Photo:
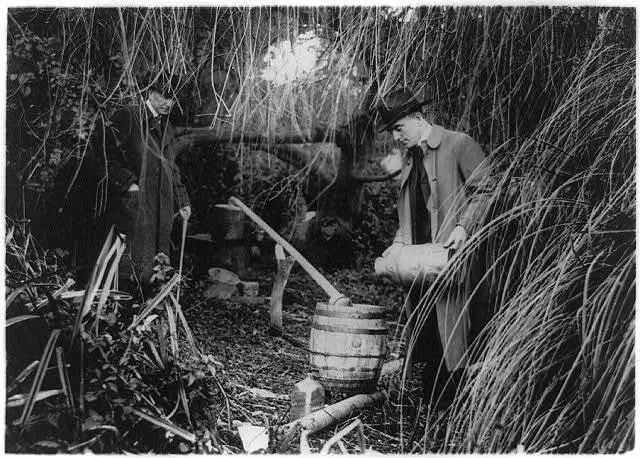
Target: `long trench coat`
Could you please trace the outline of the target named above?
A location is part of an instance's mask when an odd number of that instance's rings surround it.
[[[482,149],[471,137],[463,133],[451,131],[434,125],[427,139],[419,144],[424,154],[423,163],[427,174],[422,183],[423,194],[428,196],[425,204],[429,210],[431,222],[431,239],[436,243],[444,243],[456,225],[462,225],[470,235],[474,228],[473,215],[483,202],[483,190],[480,186],[488,171]],[[470,323],[468,310],[464,308],[467,296],[463,292],[451,295],[435,304],[439,332],[447,368],[451,371],[467,365],[466,351]],[[412,227],[410,203],[407,182],[413,163],[412,154],[406,154],[402,163],[401,186],[398,207],[399,226],[393,243],[412,244]],[[472,194],[466,195],[463,190],[464,183]],[[417,304],[409,304],[412,309]],[[409,297],[414,296],[405,291]]]
[[[171,230],[175,213],[181,208],[190,205],[188,195],[175,162],[174,129],[169,120],[161,121],[159,117],[153,118],[146,106],[131,106],[116,112],[112,118],[112,126],[107,129],[106,144],[106,164],[109,194],[113,216],[112,220],[127,236],[134,268],[138,277],[144,285],[149,283],[153,272],[153,259],[160,252],[169,255]],[[127,191],[135,182],[141,190],[132,192]]]

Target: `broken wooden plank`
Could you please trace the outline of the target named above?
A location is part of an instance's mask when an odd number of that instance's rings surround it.
[[[254,298],[258,297],[259,289],[259,283],[255,281],[244,281],[240,280],[236,285],[236,287],[240,296]]]

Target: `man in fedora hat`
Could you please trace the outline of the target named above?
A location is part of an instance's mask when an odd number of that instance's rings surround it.
[[[108,188],[107,221],[127,237],[127,251],[121,264],[121,282],[125,283],[124,289],[133,290],[139,281],[144,294],[149,292],[155,256],[160,253],[170,256],[170,238],[174,217],[178,215],[185,220],[189,220],[191,213],[190,200],[175,161],[174,129],[168,118],[174,102],[170,89],[151,83],[147,88],[142,88],[144,97],[136,104],[130,105],[115,112],[108,127],[104,127],[99,133],[103,135],[105,166]]]
[[[486,168],[480,166],[486,158],[480,146],[467,134],[448,130],[427,121],[421,110],[424,103],[409,92],[401,89],[393,92],[383,98],[377,109],[378,132],[389,131],[407,150],[402,162],[401,185],[398,207],[399,227],[392,244],[381,256],[388,256],[404,245],[438,243],[451,250],[461,249],[472,229],[474,212],[482,202],[482,193],[477,189],[486,173]],[[461,370],[467,365],[467,342],[469,327],[469,312],[464,308],[465,300],[464,295],[454,294],[434,305],[437,313],[428,316],[414,349],[413,358],[428,362],[422,377],[425,396],[434,395],[434,399],[451,394],[451,390],[445,390],[445,384],[452,372],[459,378]],[[415,285],[407,291],[406,311],[409,316],[426,290],[426,285]],[[466,183],[466,190],[476,190],[468,196],[461,191]],[[444,358],[446,369],[439,363]]]

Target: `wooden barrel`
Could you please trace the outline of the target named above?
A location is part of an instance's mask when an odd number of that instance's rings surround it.
[[[213,217],[214,226],[212,229],[212,234],[215,239],[229,241],[233,241],[242,240],[245,235],[244,231],[245,223],[245,213],[240,209],[231,205],[225,204],[216,204],[213,211],[214,219]]]
[[[249,256],[249,248],[244,240],[245,234],[246,217],[242,210],[232,205],[226,204],[216,204],[213,210],[213,215],[211,232],[215,247],[212,254],[212,261],[213,265],[222,267],[231,270],[241,276],[246,275],[246,266]]]
[[[375,391],[383,362],[388,332],[384,317],[385,307],[361,304],[353,304],[347,307],[331,306],[325,303],[318,303],[313,321],[310,337],[310,360],[312,368],[316,370],[323,383],[334,392],[356,393],[365,393]]]

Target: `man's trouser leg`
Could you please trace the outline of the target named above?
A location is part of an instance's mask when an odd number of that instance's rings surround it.
[[[426,363],[422,374],[423,390],[425,398],[430,398],[433,391],[436,400],[449,375],[447,368],[444,363],[440,366],[443,359],[443,352],[436,314],[436,307],[419,301],[428,288],[426,283],[422,288],[416,284],[410,290],[406,291],[406,299],[405,310],[407,318],[406,332],[409,339],[415,334],[415,342],[411,352],[407,352],[407,364],[411,375],[413,363]],[[413,313],[418,306],[422,311],[421,316],[428,310],[429,312],[421,326],[417,330],[417,313]]]
[[[426,363],[422,376],[424,394],[426,398],[436,400],[442,395],[445,401],[453,397],[456,388],[455,381],[449,381],[452,374],[456,375],[468,364],[467,350],[469,326],[470,322],[468,310],[464,308],[465,304],[465,297],[461,293],[455,294],[449,294],[446,298],[436,301],[435,306],[420,302],[420,298],[426,291],[427,287],[421,288],[416,285],[407,293],[406,311],[408,319],[418,306],[424,311],[430,310],[419,331],[416,327],[416,315],[408,322],[407,332],[410,337],[416,331],[417,337],[411,354],[407,356],[409,365],[415,362],[422,362]]]
[[[119,289],[128,292],[132,293],[137,290],[136,271],[132,260],[131,251],[131,241],[134,235],[138,203],[138,191],[127,192],[120,196],[113,197],[113,202],[110,220],[115,227],[116,231],[124,235],[126,247],[119,264],[118,277]]]
[[[428,304],[422,304],[424,310],[430,308],[429,313],[421,329],[418,334],[415,351],[413,352],[415,362],[424,362],[425,364],[422,374],[423,394],[427,401],[433,396],[434,401],[439,397],[449,376],[449,372],[446,366],[443,362],[443,348],[441,342],[436,313],[436,307]]]
[[[468,358],[467,354],[470,323],[469,313],[465,306],[465,296],[459,291],[451,293],[444,299],[440,300],[436,303],[438,327],[445,359],[447,369],[451,372],[457,369],[465,368],[468,364]]]
[[[430,374],[428,365],[423,375],[423,386],[425,397],[434,401],[436,406],[444,409],[453,401],[457,389],[463,379],[464,369],[468,364],[467,346],[468,342],[468,334],[470,321],[468,311],[464,309],[465,301],[463,295],[451,295],[436,302],[438,328],[442,351],[440,359]]]

